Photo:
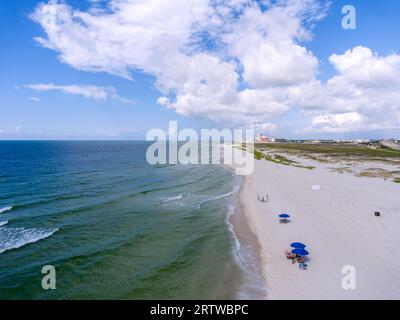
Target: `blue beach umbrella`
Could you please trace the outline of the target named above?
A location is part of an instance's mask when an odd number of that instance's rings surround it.
[[[292,250],[292,253],[297,254],[295,255],[305,256],[309,255],[309,252],[303,248],[296,248]]]
[[[280,214],[279,217],[282,218],[288,218],[291,216],[287,214]]]
[[[290,245],[290,246],[294,248],[303,248],[303,249],[307,246],[304,244],[299,242],[295,242]]]

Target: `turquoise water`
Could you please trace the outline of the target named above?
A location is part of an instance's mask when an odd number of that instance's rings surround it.
[[[0,299],[147,299],[151,298],[174,299],[196,299],[235,298],[242,279],[232,254],[233,238],[227,227],[228,198],[237,182],[232,174],[221,166],[205,165],[167,165],[149,166],[145,159],[145,152],[148,145],[144,142],[0,142]],[[41,270],[44,265],[53,265],[56,269],[57,290],[43,290],[41,286],[42,277]]]

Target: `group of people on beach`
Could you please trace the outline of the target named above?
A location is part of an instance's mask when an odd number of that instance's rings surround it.
[[[286,258],[292,261],[292,264],[299,263],[299,268],[303,270],[307,270],[308,265],[306,264],[305,260],[306,258],[301,256],[294,253],[289,250],[285,251]]]
[[[301,255],[303,253],[297,254],[289,250],[285,252],[286,258],[292,261],[292,264],[298,263],[301,270],[307,270],[308,265],[306,263],[306,257]],[[269,202],[270,199],[268,194],[261,196],[259,193],[257,197],[258,202],[264,203]],[[286,214],[281,214],[283,215],[279,215],[281,224],[282,223],[288,223],[289,221],[288,219],[290,216]],[[308,254],[307,251],[306,254]]]
[[[258,195],[258,202],[262,202],[262,203],[270,201],[269,200],[269,195],[267,194],[266,196],[262,196]]]

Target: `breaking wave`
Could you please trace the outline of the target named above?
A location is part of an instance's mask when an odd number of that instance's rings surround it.
[[[14,228],[0,228],[0,254],[8,250],[15,249],[22,247],[28,244],[33,243],[51,236],[59,229],[36,229]]]
[[[13,209],[12,205],[11,207],[8,207],[0,208],[0,214],[11,210]]]

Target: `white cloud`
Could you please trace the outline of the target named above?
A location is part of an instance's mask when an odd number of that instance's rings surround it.
[[[277,128],[276,124],[272,123],[257,123],[259,124],[255,124],[251,125],[251,128],[253,128],[257,131],[259,131],[271,133],[275,132]]]
[[[57,85],[50,83],[46,84],[33,84],[25,85],[24,87],[35,90],[40,91],[61,91],[68,94],[80,95],[86,98],[93,99],[99,101],[104,101],[109,99],[116,100],[122,102],[131,103],[135,101],[126,99],[119,96],[116,92],[115,88],[111,86],[105,87],[90,85]]]
[[[43,46],[58,52],[60,60],[77,69],[93,72],[102,71],[131,80],[133,70],[152,75],[156,78],[156,86],[161,92],[158,103],[183,115],[203,117],[225,125],[264,127],[268,129],[276,129],[276,118],[294,107],[302,109],[311,121],[306,131],[337,132],[391,128],[400,128],[400,56],[396,54],[380,56],[368,48],[360,46],[349,50],[342,54],[332,54],[329,60],[338,73],[326,82],[318,80],[319,62],[316,56],[304,46],[304,42],[312,40],[313,26],[327,14],[328,2],[316,0],[290,0],[262,1],[263,9],[258,1],[246,0],[111,0],[102,4],[97,4],[87,11],[75,9],[65,3],[53,0],[46,4],[39,4],[31,18],[41,25],[45,35],[35,39]],[[55,86],[50,84],[53,88],[47,90],[58,90],[100,100],[116,97],[115,89],[89,86]]]
[[[131,79],[130,72],[133,68],[156,74],[162,72],[163,66],[169,62],[172,55],[179,55],[179,49],[189,42],[195,23],[199,23],[207,17],[208,5],[208,0],[175,1],[163,0],[154,0],[150,1],[140,0],[111,0],[109,6],[109,10],[104,11],[98,10],[85,12],[74,9],[67,5],[57,1],[53,1],[38,6],[31,18],[40,23],[46,33],[47,38],[37,37],[36,40],[45,47],[58,51],[60,55],[60,60],[78,69],[88,71],[103,71]]]
[[[309,129],[309,131],[313,131],[336,132],[347,131],[344,129],[350,126],[356,127],[362,122],[362,118],[360,114],[356,112],[347,112],[349,113],[331,114],[326,114],[314,116],[312,119],[312,125]]]
[[[247,9],[234,27],[234,31],[226,36],[230,49],[231,54],[238,58],[243,65],[243,78],[251,87],[262,88],[273,86],[280,86],[291,85],[311,80],[314,78],[318,65],[318,60],[309,50],[298,44],[298,40],[305,40],[311,37],[308,29],[304,27],[304,23],[318,20],[324,16],[326,7],[319,5],[317,1],[280,1],[281,5],[272,6],[269,10],[263,12],[256,4]]]
[[[29,97],[29,99],[35,102],[39,102],[40,100],[40,98],[36,97]]]
[[[400,129],[400,55],[393,54],[386,56],[381,56],[362,46],[358,46],[343,53],[331,55],[330,61],[340,73],[328,80],[326,84],[315,82],[298,90],[295,97],[297,103],[302,107],[312,111],[309,113],[313,116],[311,127],[307,130],[327,132],[344,132],[373,130]]]
[[[331,55],[329,59],[330,61],[345,79],[347,81],[355,85],[362,87],[381,87],[386,88],[400,85],[400,76],[399,72],[400,66],[400,55],[392,54],[385,57],[380,57],[375,53],[374,53],[368,48],[359,46],[345,52],[344,54],[340,55],[335,54]],[[335,77],[331,80],[334,81]]]
[[[21,132],[21,126],[19,125],[0,125],[0,135],[19,135]]]
[[[218,122],[246,125],[267,122],[273,117],[286,111],[288,107],[283,101],[280,93],[274,92],[273,87],[277,85],[288,85],[312,79],[319,62],[310,52],[298,44],[296,39],[305,39],[308,35],[304,22],[310,23],[319,17],[317,0],[308,0],[306,5],[299,5],[298,0],[279,1],[264,13],[256,2],[247,0],[191,0],[179,1],[159,0],[150,1],[140,0],[111,0],[106,10],[81,11],[56,1],[39,5],[31,17],[41,25],[47,36],[35,38],[41,45],[59,52],[61,61],[81,70],[92,71],[103,71],[129,79],[134,69],[156,76],[156,85],[166,96],[157,101],[183,115],[205,117]],[[240,90],[240,73],[250,88]],[[206,39],[213,43],[216,49],[204,44]],[[286,18],[285,25],[280,22],[280,18]],[[241,32],[249,32],[244,39]],[[312,7],[311,14],[304,13]],[[241,46],[241,39],[248,40]],[[254,17],[256,22],[250,23]]]

